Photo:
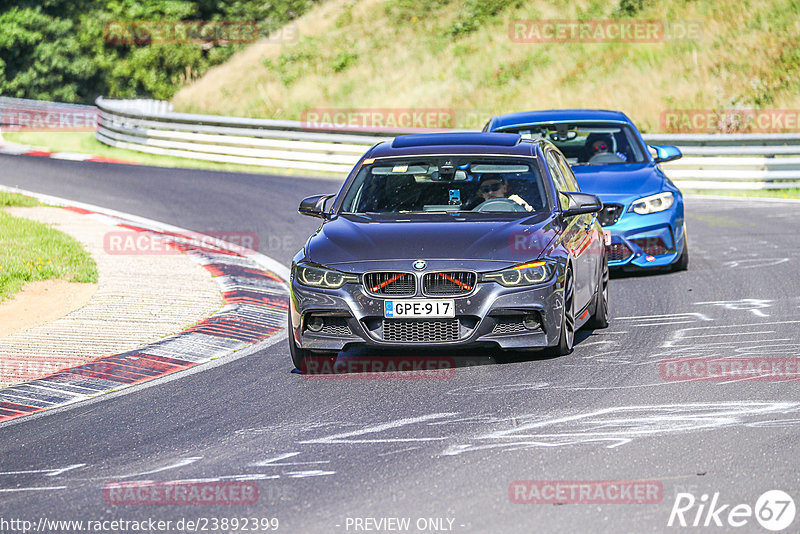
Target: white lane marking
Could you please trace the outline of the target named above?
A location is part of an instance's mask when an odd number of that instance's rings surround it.
[[[0,492],[8,492],[8,493],[12,492],[33,491],[41,491],[58,490],[62,490],[67,488],[67,486],[55,486],[53,487],[41,487],[19,488],[14,488],[8,489],[4,488],[0,488]]]
[[[712,305],[724,307],[726,309],[738,311],[749,311],[755,315],[761,317],[768,317],[768,315],[760,310],[771,307],[773,300],[747,298],[730,301],[717,301],[695,302],[694,305]]]
[[[256,467],[285,466],[320,464],[330,463],[330,460],[309,461],[297,462],[280,462],[282,460],[294,457],[302,453],[300,452],[292,452],[290,453],[286,453],[270,459],[254,463],[249,465]]]
[[[510,450],[538,447],[549,447],[604,442],[607,448],[614,448],[631,442],[638,437],[683,433],[718,429],[751,423],[748,419],[759,417],[769,417],[773,420],[780,416],[790,416],[800,411],[800,403],[778,402],[744,402],[619,406],[576,415],[535,421],[523,424],[511,429],[498,430],[473,437],[471,443],[451,445],[442,451],[442,455],[457,455],[466,452],[499,448]],[[475,442],[485,442],[476,446]]]
[[[204,457],[189,457],[179,461],[174,464],[151,470],[135,474],[126,475],[117,477],[111,477],[109,478],[120,479],[129,478],[149,475],[162,472],[169,470],[178,468],[186,466],[191,464],[197,461],[202,459]]]
[[[672,348],[682,340],[686,338],[707,337],[703,335],[699,336],[691,336],[687,333],[694,332],[700,333],[701,331],[731,329],[740,329],[732,335],[739,335],[746,334],[745,329],[755,327],[762,328],[766,326],[775,325],[798,324],[800,321],[796,320],[780,321],[762,322],[755,325],[751,323],[728,325],[721,325],[701,327],[689,327],[678,330],[673,335],[672,339],[664,342],[662,348]],[[767,341],[774,341],[772,340],[764,340]]]
[[[615,317],[616,320],[635,320],[656,319],[681,318],[694,317],[703,321],[714,321],[704,314],[696,312],[687,312],[685,313],[662,314],[658,315],[636,316]]]
[[[790,258],[783,257],[785,258],[757,258],[734,260],[724,262],[723,265],[729,268],[734,268],[747,269],[768,267],[785,263],[790,261]],[[746,264],[748,265],[741,265]]]
[[[743,332],[722,333],[718,334],[709,334],[690,336],[683,336],[684,339],[696,338],[719,337],[732,336],[751,335],[766,334],[777,333],[771,330],[765,330],[767,331]]]
[[[324,476],[336,474],[336,471],[329,471],[313,470],[311,471],[302,471],[290,472],[285,475],[291,478],[305,478],[317,476]]]
[[[438,413],[417,417],[401,419],[386,423],[371,426],[358,430],[336,434],[322,438],[301,441],[300,444],[322,444],[345,443],[372,443],[376,440],[351,440],[347,438],[368,434],[375,433],[423,422],[450,417],[458,414],[447,412],[445,413]],[[439,440],[447,438],[399,438],[393,439],[377,440],[382,442],[424,441]]]
[[[665,322],[653,323],[637,324],[633,324],[630,326],[639,327],[643,327],[662,326],[676,324],[683,324],[694,323],[697,321],[693,321],[679,321]]]
[[[1,472],[0,471],[0,475],[10,475],[33,474],[45,474],[45,476],[51,476],[49,477],[57,476],[71,470],[86,466],[88,464],[82,463],[78,464],[74,464],[63,468],[50,469],[30,470],[17,471]]]

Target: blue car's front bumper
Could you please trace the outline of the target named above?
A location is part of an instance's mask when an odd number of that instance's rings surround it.
[[[650,268],[667,267],[678,260],[683,250],[686,239],[682,199],[676,197],[676,201],[670,209],[661,212],[643,215],[627,211],[631,203],[625,203],[620,217],[615,223],[602,228],[611,234],[611,245],[609,249],[609,266],[613,268]]]

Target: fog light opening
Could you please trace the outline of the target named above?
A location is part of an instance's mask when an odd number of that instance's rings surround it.
[[[524,316],[523,320],[523,324],[527,329],[531,330],[535,330],[540,328],[540,323],[539,318],[537,314],[529,314]]]
[[[307,321],[307,329],[313,332],[317,332],[321,331],[324,325],[324,322],[322,318],[323,317],[311,315]]]

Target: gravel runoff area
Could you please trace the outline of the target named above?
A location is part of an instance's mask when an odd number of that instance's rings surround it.
[[[17,207],[5,209],[11,214],[47,223],[77,239],[93,257],[99,270],[98,289],[86,305],[56,320],[0,337],[0,387],[44,376],[64,368],[82,364],[103,356],[124,352],[178,332],[218,311],[223,304],[220,288],[214,281],[210,273],[185,254],[110,254],[104,247],[104,238],[108,232],[125,231],[98,214],[81,214],[67,209],[54,207]],[[145,235],[137,239],[154,239]],[[152,246],[153,250],[165,247]]]

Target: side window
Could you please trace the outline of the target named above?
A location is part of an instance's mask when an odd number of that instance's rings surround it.
[[[547,164],[556,186],[557,191],[571,191],[565,179],[564,175],[554,151],[548,150],[546,153]],[[566,209],[568,206],[568,201],[563,195],[558,195],[558,201],[561,209]]]
[[[579,192],[580,188],[574,175],[574,174],[569,165],[562,155],[553,153],[557,159],[560,166],[566,182],[569,191]]]

